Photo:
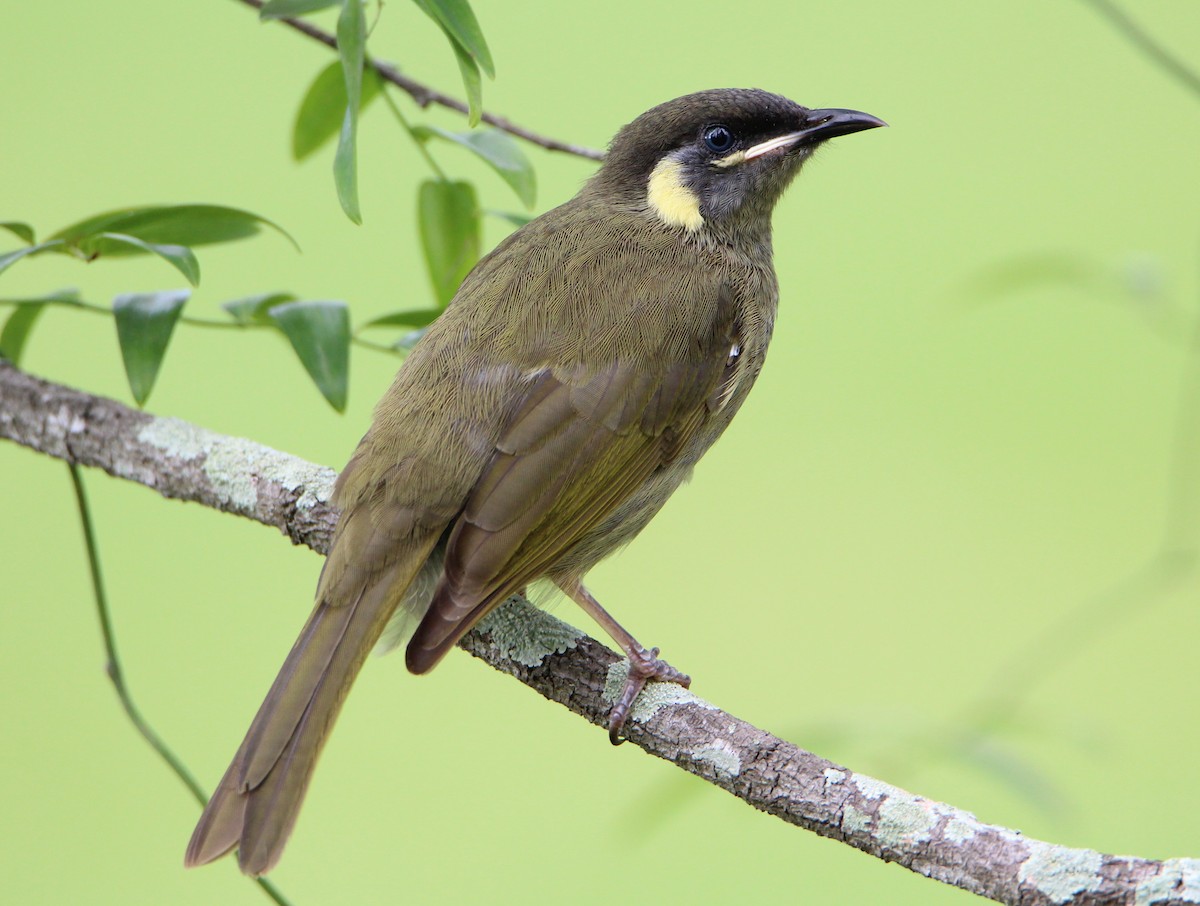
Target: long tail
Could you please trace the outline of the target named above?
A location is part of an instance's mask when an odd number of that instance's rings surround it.
[[[327,591],[329,576],[323,574],[316,606],[258,712],[242,744],[203,813],[188,845],[184,864],[189,867],[208,863],[237,848],[241,871],[256,876],[267,872],[277,863],[292,830],[316,762],[345,697],[366,658],[436,542],[436,532],[415,545],[410,539],[404,551],[394,551],[389,563],[364,581],[355,582],[352,569],[335,579],[336,592]]]

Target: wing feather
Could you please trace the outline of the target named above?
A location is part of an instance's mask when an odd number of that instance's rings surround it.
[[[603,367],[548,368],[538,375],[518,402],[490,462],[473,489],[448,538],[444,573],[429,609],[408,647],[407,664],[415,673],[430,670],[460,636],[506,597],[548,572],[582,539],[629,500],[654,472],[673,461],[714,413],[710,403],[729,379],[729,353],[737,334],[736,311],[731,292],[722,287],[717,319],[698,340],[691,356],[683,361],[639,362],[614,361]]]

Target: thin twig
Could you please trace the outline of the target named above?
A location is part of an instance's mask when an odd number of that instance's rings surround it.
[[[393,65],[369,57],[365,63],[372,67],[381,77],[409,94],[422,109],[434,104],[464,114],[468,114],[468,105],[464,102],[405,76]],[[599,162],[604,159],[604,152],[589,147],[564,142],[538,134],[503,117],[485,112],[481,115],[483,121],[501,130],[547,150],[561,152]],[[278,21],[333,49],[337,50],[337,41],[334,35],[301,19],[283,18]],[[245,4],[259,10],[264,4],[264,0],[239,0]]]
[[[69,461],[67,465],[73,486],[85,543],[92,587],[106,655],[105,671],[113,685],[123,709],[139,734],[167,765],[185,786],[202,808],[207,804],[208,798],[203,789],[187,767],[142,716],[125,681],[117,650],[116,639],[102,576],[98,547],[89,505],[78,465]],[[255,878],[258,885],[278,906],[289,906],[289,901],[273,883],[264,878]]]
[[[1132,44],[1153,62],[1195,95],[1200,96],[1200,75],[1168,50],[1127,14],[1110,0],[1083,0],[1103,16]]]

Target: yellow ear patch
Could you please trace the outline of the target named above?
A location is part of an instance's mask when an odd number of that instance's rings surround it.
[[[655,167],[648,180],[647,204],[663,222],[671,226],[680,226],[689,231],[699,230],[705,223],[700,211],[700,199],[683,181],[682,164],[669,156],[663,158]]]

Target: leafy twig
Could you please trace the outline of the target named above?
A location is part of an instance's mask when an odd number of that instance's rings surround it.
[[[384,79],[409,94],[417,104],[423,108],[433,104],[467,114],[468,104],[405,76],[396,67],[384,62],[368,58],[365,63],[372,68]],[[604,160],[604,152],[584,146],[560,141],[531,131],[503,117],[485,112],[481,115],[483,121],[501,130],[547,150],[561,152],[596,161]],[[282,18],[278,21],[333,49],[337,49],[337,41],[334,35],[301,19]],[[264,4],[264,0],[239,0],[245,4],[259,10]]]

